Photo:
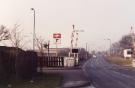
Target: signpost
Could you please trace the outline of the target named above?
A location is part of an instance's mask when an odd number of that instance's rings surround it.
[[[60,39],[61,38],[61,34],[59,33],[54,33],[53,36],[54,39]]]
[[[58,56],[58,48],[57,50],[58,46],[58,43],[61,39],[61,33],[54,33],[53,36],[54,40],[55,38],[56,50],[56,56]]]
[[[49,43],[44,44],[44,47],[48,49],[48,54],[47,54],[49,58],[49,51],[50,41],[47,42]]]
[[[75,29],[75,25],[72,25],[73,29],[71,35],[71,46],[69,54],[69,57],[73,57],[75,60],[75,65],[78,65],[78,56],[79,52],[78,45],[79,36],[79,32],[84,32],[84,30],[77,30]]]

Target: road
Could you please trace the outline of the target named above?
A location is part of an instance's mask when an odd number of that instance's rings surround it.
[[[82,68],[85,74],[90,81],[92,81],[93,84],[95,88],[135,88],[135,69],[128,68],[112,64],[108,63],[102,55],[97,55],[97,58],[93,58],[89,60],[84,64]]]

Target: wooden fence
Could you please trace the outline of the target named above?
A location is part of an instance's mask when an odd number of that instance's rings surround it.
[[[39,57],[38,60],[38,67],[42,67],[40,68],[45,67],[64,67],[64,57],[52,57],[54,56],[50,57],[44,56],[46,57]]]
[[[32,78],[37,71],[37,53],[36,53],[32,51],[24,51],[18,48],[14,47],[10,47],[0,46],[0,80],[7,78],[5,79],[11,79],[9,78],[13,76],[11,75],[16,75],[17,78]]]

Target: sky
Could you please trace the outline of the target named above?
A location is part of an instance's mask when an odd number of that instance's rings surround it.
[[[84,32],[79,32],[78,48],[79,47],[85,47],[87,42],[90,50],[105,50],[110,47],[108,46],[110,45],[108,40],[106,39],[111,39],[112,43],[118,41],[124,35],[129,33],[130,31],[131,25],[135,30],[135,0],[0,0],[0,25],[4,25],[8,27],[6,28],[12,29],[14,26],[14,24],[19,24],[20,26],[19,28],[23,30],[24,38],[28,41],[25,47],[30,48],[32,48],[32,44],[33,22],[33,12],[29,9],[31,8],[35,8],[36,14],[36,35],[38,36],[42,36],[46,41],[50,40],[51,46],[51,47],[55,47],[54,41],[53,36],[52,38],[53,33],[62,33],[61,44],[58,45],[58,47],[70,47],[71,35],[72,30],[72,26],[74,23],[76,31],[77,30],[84,30]]]

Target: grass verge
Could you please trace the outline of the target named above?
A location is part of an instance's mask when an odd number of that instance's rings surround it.
[[[1,82],[0,84],[0,88],[58,88],[56,87],[60,86],[61,81],[62,77],[61,75],[57,74],[38,74],[37,76],[33,78],[34,80],[33,84],[32,82],[29,81],[31,80],[21,80],[11,79],[9,82],[9,80]],[[7,85],[10,84],[12,85]]]
[[[132,59],[125,59],[121,57],[116,56],[112,56],[107,58],[108,62],[119,65],[131,65],[132,63]]]

